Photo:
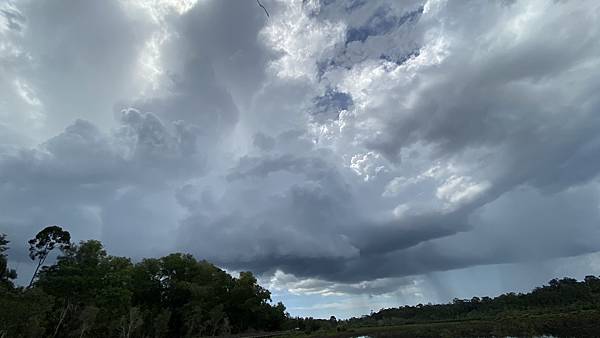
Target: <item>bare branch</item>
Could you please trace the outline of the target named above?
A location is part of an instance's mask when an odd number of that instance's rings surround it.
[[[268,18],[270,18],[270,16],[267,10],[262,4],[260,1],[261,0],[256,0],[258,5],[264,10]]]

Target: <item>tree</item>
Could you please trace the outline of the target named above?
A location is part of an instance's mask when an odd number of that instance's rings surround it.
[[[235,279],[233,286],[230,292],[230,312],[232,323],[237,332],[242,332],[251,329],[259,329],[268,324],[266,320],[272,307],[268,303],[271,299],[270,292],[259,285],[254,275],[248,271],[244,271],[239,273],[239,278]]]
[[[62,251],[69,248],[71,244],[70,241],[71,240],[70,233],[58,226],[48,226],[42,230],[32,239],[28,242],[30,246],[29,251],[29,255],[32,260],[38,260],[38,263],[35,269],[28,287],[31,287],[40,267],[43,265],[49,253],[57,246]]]
[[[192,255],[177,253],[156,259],[146,259],[134,265],[129,258],[109,255],[98,240],[90,240],[72,244],[68,233],[59,227],[48,227],[29,242],[31,257],[38,260],[38,269],[35,274],[35,282],[28,288],[0,288],[0,338],[9,337],[187,337],[227,335],[245,332],[249,330],[276,331],[286,326],[289,317],[282,303],[271,304],[269,291],[259,285],[255,276],[249,272],[242,272],[237,279],[209,262],[196,260]],[[51,251],[59,247],[61,251],[53,264],[43,265]],[[2,234],[0,244],[0,251],[4,253],[8,242]]]
[[[8,249],[7,244],[10,242],[6,239],[6,235],[0,233],[0,285],[3,285],[11,287],[13,285],[11,280],[17,277],[16,271],[8,268],[8,261],[6,255],[3,253]]]
[[[70,331],[87,332],[91,335],[106,336],[130,335],[139,325],[141,315],[138,310],[131,311],[132,290],[131,281],[133,265],[128,258],[108,255],[99,241],[93,240],[78,243],[70,245],[52,266],[42,268],[35,286],[43,290],[48,294],[56,298],[55,309],[54,331],[57,336],[63,336]],[[76,315],[88,307],[94,307],[93,320],[89,318],[85,321],[76,318]]]
[[[53,298],[37,288],[25,289],[26,290],[0,288],[0,337],[47,337],[44,333],[46,329],[45,322],[53,304]]]

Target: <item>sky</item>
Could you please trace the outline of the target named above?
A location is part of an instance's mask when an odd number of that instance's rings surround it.
[[[600,275],[600,2],[593,0],[470,1],[418,0],[261,0],[269,15],[253,0],[1,0],[0,5],[0,230],[11,240],[10,263],[26,281],[32,270],[25,242],[46,225],[61,224],[76,240],[99,239],[111,254],[139,259],[183,251],[210,261],[232,273],[250,269],[292,315],[347,318],[389,307],[530,290],[555,277]]]

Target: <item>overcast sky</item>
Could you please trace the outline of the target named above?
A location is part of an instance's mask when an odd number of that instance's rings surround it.
[[[348,317],[387,307],[528,290],[555,277],[600,274],[600,93],[600,2],[595,0],[495,1],[262,0],[271,17],[253,0],[4,0],[0,2],[0,228],[11,240],[10,262],[26,280],[31,275],[25,242],[45,225],[62,224],[76,240],[101,239],[111,254],[142,258],[183,250],[233,272],[251,269],[293,315]]]

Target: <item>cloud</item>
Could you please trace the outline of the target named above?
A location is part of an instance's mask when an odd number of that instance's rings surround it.
[[[2,70],[5,81],[17,84],[11,91],[5,92],[7,97],[15,95],[23,100],[8,99],[2,119],[24,130],[35,128],[24,133],[37,134],[35,139],[40,142],[58,132],[76,118],[83,118],[105,127],[113,126],[113,107],[118,101],[137,94],[143,85],[138,61],[147,39],[152,35],[154,25],[140,10],[126,10],[125,5],[116,1],[105,1],[88,5],[75,1],[63,0],[55,2],[21,1],[8,3],[13,18],[19,18],[19,30],[12,29],[3,36],[3,51],[8,57]],[[21,109],[27,111],[26,118],[19,117]]]
[[[63,224],[79,239],[98,237],[116,254],[152,256],[175,250],[186,251],[234,270],[251,269],[291,296],[369,297],[406,300],[446,299],[424,289],[443,288],[431,276],[507,264],[530,264],[531,260],[553,262],[598,251],[598,189],[600,126],[597,71],[600,52],[597,19],[600,8],[595,2],[499,1],[264,1],[271,18],[252,2],[204,1],[107,1],[91,4],[63,0],[52,2],[9,2],[0,7],[0,225],[14,243],[24,243],[42,224]],[[25,248],[15,248],[15,260],[26,260]],[[337,299],[332,304],[348,304],[349,299]]]
[[[0,197],[6,209],[3,213],[3,221],[22,243],[27,236],[32,236],[38,228],[47,224],[62,224],[75,234],[75,238],[99,237],[106,239],[107,245],[135,255],[139,253],[137,249],[125,244],[141,235],[152,236],[152,227],[161,234],[168,229],[160,229],[170,223],[160,224],[166,214],[172,217],[178,210],[163,209],[152,219],[148,219],[151,208],[160,204],[169,205],[164,199],[173,199],[172,207],[176,207],[174,199],[169,193],[175,183],[202,172],[202,157],[196,157],[200,145],[190,143],[185,130],[174,125],[168,126],[151,113],[142,113],[131,109],[123,112],[120,125],[109,133],[102,132],[96,125],[84,120],[77,120],[60,134],[33,148],[26,148],[4,153],[0,158],[0,169],[4,174],[1,181]],[[158,242],[152,246],[164,246]],[[123,227],[114,227],[119,223]]]
[[[353,294],[365,294],[373,296],[381,295],[396,292],[401,288],[409,289],[419,283],[413,279],[403,278],[390,278],[378,279],[356,283],[338,283],[315,279],[310,278],[306,279],[300,279],[295,276],[278,270],[270,278],[267,283],[274,290],[285,290],[298,295],[316,295],[329,296]]]

